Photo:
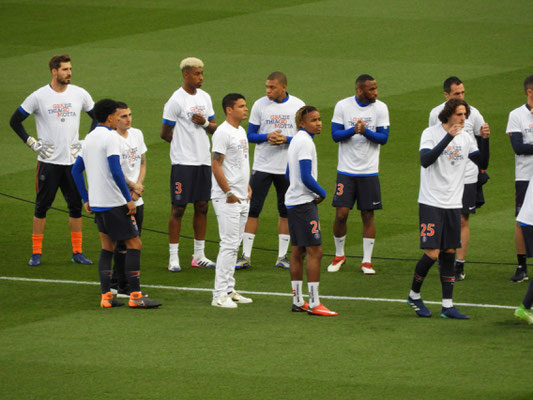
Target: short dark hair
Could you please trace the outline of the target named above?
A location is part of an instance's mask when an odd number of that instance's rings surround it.
[[[463,83],[459,78],[455,76],[451,76],[445,80],[443,84],[443,88],[444,92],[449,93],[451,92],[451,87],[453,84],[458,85],[462,84]]]
[[[526,93],[527,95],[527,90],[529,89],[533,89],[533,75],[529,75],[531,76],[526,77],[524,81],[524,90]]]
[[[357,78],[355,82],[356,87],[361,87],[365,82],[370,81],[375,81],[375,79],[371,76],[367,74],[363,74],[358,77]]]
[[[228,107],[232,108],[239,99],[241,99],[245,100],[245,98],[242,94],[236,93],[230,93],[223,97],[222,104],[224,114],[226,114],[226,108]]]
[[[66,62],[70,62],[71,60],[70,56],[67,54],[60,54],[62,55],[57,55],[52,57],[49,62],[49,65],[50,71],[53,69],[59,69],[61,63]]]
[[[284,85],[287,85],[287,78],[285,74],[281,72],[277,71],[273,72],[267,77],[267,80],[276,80],[280,83]]]
[[[306,105],[306,106],[301,107],[296,113],[295,119],[297,127],[300,128],[300,124],[303,120],[304,116],[314,111],[318,111],[318,109],[314,106],[310,105]]]
[[[95,103],[94,110],[95,118],[98,123],[105,123],[109,115],[111,115],[115,113],[118,107],[118,103],[114,100],[110,99],[103,99]]]
[[[129,107],[126,103],[121,101],[117,101],[117,108],[120,109],[128,109]]]
[[[470,115],[470,108],[465,100],[456,98],[452,98],[446,102],[443,109],[438,116],[439,120],[443,123],[447,123],[452,115],[455,113],[456,109],[460,106],[465,106],[466,110],[466,117],[468,118]]]

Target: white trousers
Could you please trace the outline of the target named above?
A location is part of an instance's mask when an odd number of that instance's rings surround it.
[[[212,199],[213,206],[218,222],[220,241],[220,247],[216,262],[215,282],[213,294],[213,298],[232,292],[235,287],[235,281],[234,277],[235,267],[238,256],[238,251],[248,216],[249,208],[249,203],[245,200],[241,200],[242,203],[227,203],[225,198]]]

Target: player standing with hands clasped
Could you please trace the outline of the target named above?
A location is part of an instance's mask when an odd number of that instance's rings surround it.
[[[289,146],[287,171],[286,171],[290,184],[285,197],[285,202],[288,212],[288,220],[292,247],[291,254],[290,270],[293,299],[292,312],[306,312],[310,315],[323,316],[337,316],[336,312],[330,310],[320,303],[319,295],[320,268],[322,256],[322,248],[320,224],[317,204],[323,201],[326,196],[326,191],[317,183],[317,159],[316,148],[313,140],[314,136],[321,133],[322,123],[318,109],[312,106],[303,106],[296,114],[296,123],[300,130],[293,138]],[[309,303],[305,302],[302,295],[303,277],[303,263],[307,255],[306,267],[309,295]]]
[[[210,145],[207,133],[211,134],[216,130],[217,126],[210,96],[200,88],[203,84],[204,76],[204,63],[198,58],[191,57],[183,59],[180,64],[183,80],[182,86],[176,90],[164,106],[163,121],[160,137],[170,143],[170,156],[172,165],[170,182],[171,208],[171,215],[169,221],[169,259],[168,270],[172,272],[180,272],[181,268],[178,255],[182,218],[189,203],[194,203],[193,227],[194,231],[194,252],[190,266],[198,268],[215,268],[215,263],[208,259],[204,254],[207,222],[208,202],[210,198],[211,190]]]
[[[440,275],[442,290],[442,305],[441,318],[468,319],[467,315],[461,313],[453,305],[453,288],[455,280],[454,262],[456,249],[461,247],[461,219],[462,199],[464,187],[465,170],[469,159],[484,169],[488,159],[488,138],[480,141],[481,151],[471,136],[463,131],[465,121],[471,113],[468,105],[463,99],[449,99],[438,117],[442,123],[426,128],[422,134],[420,147],[421,172],[419,197],[420,247],[425,252],[416,265],[410,293],[407,302],[419,317],[431,317],[431,312],[423,303],[420,293],[421,287],[428,272],[438,258],[440,262]]]
[[[231,93],[223,98],[222,104],[226,119],[217,129],[213,136],[212,161],[212,199],[219,226],[220,247],[216,263],[215,283],[214,287],[212,305],[216,307],[229,308],[237,308],[238,304],[252,303],[252,299],[243,296],[235,291],[235,264],[249,209],[249,202],[252,193],[249,183],[250,171],[247,136],[245,131],[240,125],[248,114],[245,98],[241,94]]]
[[[328,267],[328,272],[337,272],[346,261],[344,250],[347,231],[347,221],[349,213],[357,200],[357,207],[360,211],[363,224],[363,257],[360,270],[366,275],[371,275],[375,274],[371,259],[375,240],[376,230],[374,218],[374,210],[382,209],[380,186],[378,174],[380,148],[387,142],[389,134],[389,113],[386,104],[378,100],[378,87],[374,78],[365,74],[360,76],[355,80],[356,95],[339,101],[335,107],[331,125],[332,137],[335,142],[339,144],[336,188],[333,199],[332,204],[336,209],[336,213],[333,228],[336,256]]]
[[[77,86],[70,84],[72,73],[71,58],[66,54],[53,56],[49,63],[52,81],[28,96],[11,117],[10,124],[12,128],[19,136],[38,156],[35,211],[33,219],[32,240],[33,252],[27,265],[36,266],[41,265],[42,248],[47,212],[52,205],[58,189],[62,192],[69,210],[69,219],[72,247],[72,261],[81,264],[94,264],[82,253],[82,203],[71,174],[71,170],[80,149],[79,130],[81,111],[85,111],[93,120],[91,131],[95,125],[93,110],[94,103],[88,92]],[[34,114],[38,138],[36,139],[28,135],[22,123],[30,114]]]
[[[287,76],[283,73],[278,71],[272,73],[268,76],[265,84],[266,90],[266,96],[261,98],[254,103],[250,116],[248,128],[248,141],[255,144],[253,169],[250,184],[253,191],[250,207],[250,211],[243,237],[243,255],[237,260],[236,269],[247,268],[251,266],[251,256],[253,245],[258,228],[260,214],[272,183],[276,187],[278,215],[278,256],[275,266],[280,268],[289,269],[287,254],[290,239],[287,218],[287,211],[283,201],[289,184],[284,177],[287,160],[287,151],[289,143],[298,130],[295,121],[295,112],[304,105],[303,101],[287,92]]]

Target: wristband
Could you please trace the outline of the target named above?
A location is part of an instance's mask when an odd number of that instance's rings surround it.
[[[203,128],[207,128],[209,126],[210,122],[206,119],[205,123],[201,126],[203,126]]]
[[[233,196],[234,195],[232,191],[230,189],[227,193],[226,191],[226,197],[229,198]]]

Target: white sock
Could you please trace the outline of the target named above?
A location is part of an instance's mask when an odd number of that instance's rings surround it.
[[[194,259],[198,260],[204,258],[205,256],[204,250],[205,248],[205,240],[198,240],[194,239],[194,256],[193,254]]]
[[[442,299],[442,307],[447,308],[453,307],[453,303],[452,299]]]
[[[345,255],[344,251],[344,247],[346,235],[342,237],[335,237],[334,235],[334,240],[336,252],[336,256],[339,257],[341,257]]]
[[[170,259],[173,260],[177,260],[179,259],[178,254],[179,247],[179,243],[169,243],[169,251]]]
[[[370,263],[371,261],[372,254],[375,240],[374,238],[363,238],[363,258],[362,262],[365,263]]]
[[[251,258],[251,254],[254,241],[255,237],[255,234],[247,233],[245,232],[243,235],[243,240],[242,238],[243,244],[243,253],[245,257],[250,258]]]
[[[308,282],[309,298],[309,304],[310,308],[314,308],[320,304],[319,297],[319,292],[318,288],[319,286],[319,282]]]
[[[421,298],[421,297],[420,293],[417,293],[412,290],[410,290],[409,297],[414,300],[417,300]]]
[[[297,306],[302,306],[304,303],[302,292],[302,288],[303,282],[301,281],[291,281],[293,298],[293,304]]]
[[[278,235],[279,239],[279,243],[278,258],[281,258],[286,257],[290,239],[290,235],[286,234],[280,234]]]

